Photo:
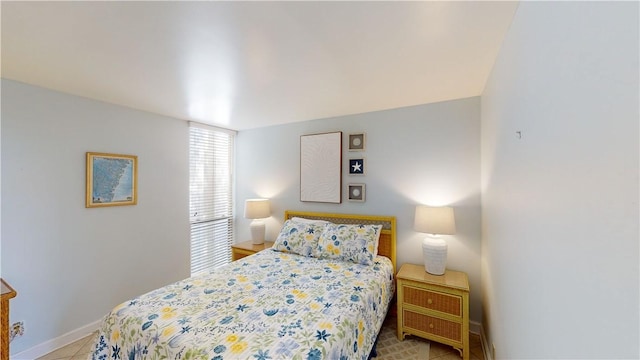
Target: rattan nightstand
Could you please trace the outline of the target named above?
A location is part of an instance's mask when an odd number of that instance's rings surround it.
[[[397,299],[398,339],[402,341],[407,334],[419,336],[423,338],[450,345],[459,350],[464,360],[468,360],[470,355],[469,348],[469,286],[467,274],[462,272],[447,270],[444,275],[436,276],[427,273],[423,265],[404,264],[397,275]]]
[[[259,251],[269,248],[273,245],[273,242],[265,242],[262,244],[256,245],[251,242],[253,241],[247,241],[242,243],[232,244],[232,261],[235,261],[250,255],[254,254]]]

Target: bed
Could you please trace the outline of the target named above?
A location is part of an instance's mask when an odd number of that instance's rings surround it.
[[[273,247],[211,271],[160,288],[116,306],[103,320],[96,339],[92,359],[289,359],[369,359],[394,293],[394,275],[396,267],[396,232],[395,217],[286,211],[284,224]]]

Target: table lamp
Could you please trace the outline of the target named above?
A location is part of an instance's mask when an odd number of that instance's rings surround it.
[[[443,275],[446,267],[447,253],[447,243],[438,235],[451,235],[455,234],[455,224],[453,208],[449,207],[432,207],[420,205],[416,207],[414,228],[416,231],[430,234],[422,241],[423,256],[426,272],[435,275]]]
[[[245,201],[245,206],[244,217],[248,219],[253,219],[250,225],[252,240],[253,244],[263,244],[265,240],[265,224],[262,219],[270,217],[270,205],[268,199],[249,199]]]

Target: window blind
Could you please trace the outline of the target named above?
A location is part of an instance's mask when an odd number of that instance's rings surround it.
[[[233,241],[233,223],[232,184],[233,154],[235,133],[227,130],[190,123],[190,225],[191,247],[191,276],[226,264],[231,261],[231,245]]]

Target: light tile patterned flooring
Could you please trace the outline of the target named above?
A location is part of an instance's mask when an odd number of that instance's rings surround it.
[[[380,336],[378,347],[378,355],[377,360],[460,360],[461,358],[458,351],[449,346],[434,342],[430,342],[417,337],[409,336],[402,342],[398,341],[396,335],[396,318],[392,316],[388,316],[384,323]],[[37,359],[38,360],[87,360],[93,348],[95,333],[88,336]],[[484,360],[484,357],[479,336],[474,334],[470,334],[470,360]]]
[[[93,342],[95,337],[96,333],[93,333],[79,340],[61,348],[54,351],[48,354],[37,359],[38,360],[88,360],[89,355],[92,351],[94,344]]]
[[[397,317],[389,315],[385,320],[379,338],[377,360],[461,360],[460,353],[450,346],[427,340],[414,336],[406,336],[405,340],[401,342],[397,339]],[[481,344],[480,336],[475,334],[470,333],[470,360],[485,360]]]

